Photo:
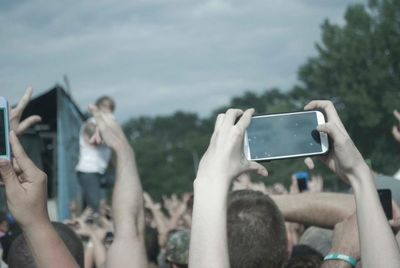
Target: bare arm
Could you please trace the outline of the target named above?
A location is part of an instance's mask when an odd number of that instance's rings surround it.
[[[116,180],[113,195],[113,202],[112,206],[115,229],[114,234],[114,240],[108,252],[107,261],[107,267],[146,267],[147,263],[144,241],[144,221],[143,198],[143,193],[139,176],[136,165],[135,156],[122,130],[110,114],[102,113],[95,107],[91,107],[91,111],[95,117],[101,137],[104,141],[116,154],[117,161],[116,174]]]
[[[317,126],[317,130],[327,133],[333,140],[333,147],[328,155],[320,159],[334,172],[345,181],[351,184],[354,192],[357,214],[357,218],[360,241],[361,255],[361,263],[364,268],[373,267],[381,267],[383,263],[385,267],[400,267],[400,254],[399,249],[392,231],[386,218],[379,200],[370,169],[366,164],[362,156],[352,141],[340,119],[332,103],[328,101],[313,101],[306,106],[305,109],[324,109],[327,115],[328,121],[326,124]]]
[[[244,113],[240,110],[229,109],[226,114],[220,114],[216,120],[215,129],[211,139],[210,144],[206,152],[201,159],[198,171],[194,184],[194,202],[192,224],[189,259],[189,267],[194,268],[213,266],[219,268],[226,267],[230,267],[227,236],[227,197],[232,180],[245,172],[250,171],[256,172],[260,175],[267,175],[266,169],[261,165],[257,163],[248,161],[243,154],[243,142],[244,132],[250,123],[251,117],[255,110],[248,110]],[[235,124],[236,119],[242,115],[239,121]]]
[[[355,205],[354,196],[349,194],[331,193],[301,193],[303,194],[277,195],[270,196],[278,206],[282,213],[286,221],[294,222],[332,229],[337,223],[342,221],[347,218],[355,212]]]
[[[167,240],[167,236],[169,231],[168,222],[168,220],[164,213],[161,210],[161,205],[158,203],[154,203],[150,195],[149,194],[145,192],[144,195],[145,206],[152,212],[157,229],[158,233],[158,237],[159,243],[162,249],[165,245]]]

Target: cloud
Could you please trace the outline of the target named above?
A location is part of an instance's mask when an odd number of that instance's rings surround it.
[[[133,115],[150,115],[170,113],[176,110],[187,110],[206,115],[219,106],[226,104],[232,96],[240,94],[246,89],[259,91],[272,86],[287,90],[295,83],[297,68],[309,57],[315,54],[314,44],[319,40],[321,23],[326,17],[337,23],[342,23],[342,17],[348,4],[359,2],[354,0],[326,1],[297,0],[285,1],[272,0],[268,1],[210,0],[206,1],[186,0],[124,0],[116,2],[107,0],[91,1],[10,1],[0,0],[0,83],[1,93],[15,103],[28,85],[34,86],[38,93],[49,88],[66,73],[70,78],[73,95],[81,107],[85,107],[100,95],[106,93],[114,96],[118,105],[117,116],[123,121]]]

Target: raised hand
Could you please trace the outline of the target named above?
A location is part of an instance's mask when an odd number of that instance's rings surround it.
[[[1,160],[0,165],[0,173],[5,183],[8,208],[16,220],[21,226],[22,228],[30,226],[33,224],[41,224],[50,220],[49,219],[47,209],[47,175],[36,167],[26,154],[19,141],[14,131],[10,131],[10,141],[16,164],[14,167],[11,162],[6,160]]]
[[[333,139],[333,144],[328,155],[320,157],[320,158],[326,165],[346,182],[348,182],[348,176],[354,173],[360,167],[364,169],[368,167],[367,166],[362,156],[351,139],[339,117],[334,106],[331,101],[313,101],[305,106],[305,110],[319,109],[323,109],[327,116],[327,123],[317,127],[317,130],[328,134]]]
[[[249,125],[255,109],[249,109],[244,112],[238,109],[230,109],[224,114],[219,114],[216,121],[214,132],[211,138],[209,146],[206,152],[203,156],[200,162],[197,177],[206,180],[223,180],[226,178],[225,184],[229,185],[231,180],[248,171],[253,171],[265,177],[268,173],[264,166],[258,163],[246,159],[243,150],[243,146],[244,132]],[[239,121],[235,124],[236,120],[240,117]]]
[[[35,124],[41,121],[41,117],[37,115],[30,116],[21,122],[20,122],[22,114],[29,102],[31,98],[32,94],[32,89],[28,88],[23,96],[20,100],[16,107],[11,109],[10,114],[10,130],[14,131],[17,136],[19,136],[23,134],[25,130],[26,130]]]
[[[116,151],[122,148],[120,147],[125,147],[128,143],[126,139],[125,135],[122,129],[119,125],[115,120],[112,114],[100,111],[96,106],[92,105],[89,108],[96,121],[97,127],[95,134],[92,138],[91,142],[98,144],[102,141],[111,148]],[[101,141],[99,140],[101,134]]]

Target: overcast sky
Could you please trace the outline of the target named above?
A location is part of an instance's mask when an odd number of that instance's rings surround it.
[[[276,87],[287,90],[297,82],[297,68],[316,53],[314,44],[320,40],[320,25],[326,17],[333,22],[342,24],[344,12],[349,4],[366,1],[358,0],[191,0],[124,0],[114,1],[98,0],[94,1],[0,0],[0,93],[14,104],[29,85],[33,86],[36,95],[52,87],[56,82],[63,83],[62,75],[67,74],[71,83],[73,97],[83,110],[101,94],[108,94],[114,97],[117,103],[117,117],[122,121],[132,116],[168,114],[177,110],[194,111],[206,116],[214,109],[227,103],[232,96],[240,95],[247,89],[259,92],[267,88]]]

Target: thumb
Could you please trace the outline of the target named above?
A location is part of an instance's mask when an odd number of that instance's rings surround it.
[[[0,174],[3,179],[6,188],[13,187],[18,180],[17,176],[15,172],[11,163],[11,161],[7,160],[0,160]]]
[[[256,173],[257,174],[261,176],[268,176],[268,172],[266,168],[262,165],[258,163],[253,161],[249,161],[248,167],[247,171],[251,171]]]

